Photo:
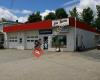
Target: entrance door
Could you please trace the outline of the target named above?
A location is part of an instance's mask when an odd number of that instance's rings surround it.
[[[43,42],[43,47],[44,49],[48,49],[48,37],[44,37],[43,40],[44,44]]]

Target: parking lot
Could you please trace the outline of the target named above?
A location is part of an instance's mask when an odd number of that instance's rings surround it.
[[[25,50],[7,49],[3,49],[5,50],[0,50],[0,80],[100,80],[100,50],[96,50],[96,49],[88,51],[80,52],[49,52],[45,51],[45,53],[39,58],[35,58],[32,54],[32,50]]]

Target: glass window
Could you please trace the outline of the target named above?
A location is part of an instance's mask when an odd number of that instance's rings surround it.
[[[14,41],[17,42],[17,40]]]
[[[35,36],[35,38],[38,38],[38,36]]]
[[[8,41],[11,42],[11,40]]]
[[[27,36],[27,38],[30,38],[30,36]]]
[[[34,40],[31,40],[31,42],[34,42]]]
[[[57,36],[53,36],[52,39],[52,47],[56,47],[60,46],[62,48],[66,48],[67,42],[66,44],[67,40],[65,35],[55,35]]]
[[[14,42],[14,40],[11,41]]]
[[[31,38],[34,38],[34,36],[31,36]]]
[[[27,42],[30,42],[30,40],[27,40]]]
[[[21,39],[20,37],[19,42],[22,43],[22,38]]]

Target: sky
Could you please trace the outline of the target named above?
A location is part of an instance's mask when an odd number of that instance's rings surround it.
[[[96,5],[100,5],[100,0],[0,0],[0,19],[3,18],[7,19],[8,20],[16,21],[17,20],[20,22],[26,22],[29,15],[33,13],[33,12],[40,11],[40,12],[43,18],[45,16],[50,12],[56,12],[54,11],[58,8],[64,8],[68,14],[68,11],[72,9],[72,8],[76,6],[79,13],[81,13],[84,8],[91,7],[91,8],[94,12],[94,16],[96,13]]]

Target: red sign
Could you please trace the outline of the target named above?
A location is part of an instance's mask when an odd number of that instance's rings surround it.
[[[43,54],[43,50],[40,48],[35,48],[32,53],[33,53],[34,56],[38,58],[39,57]]]

